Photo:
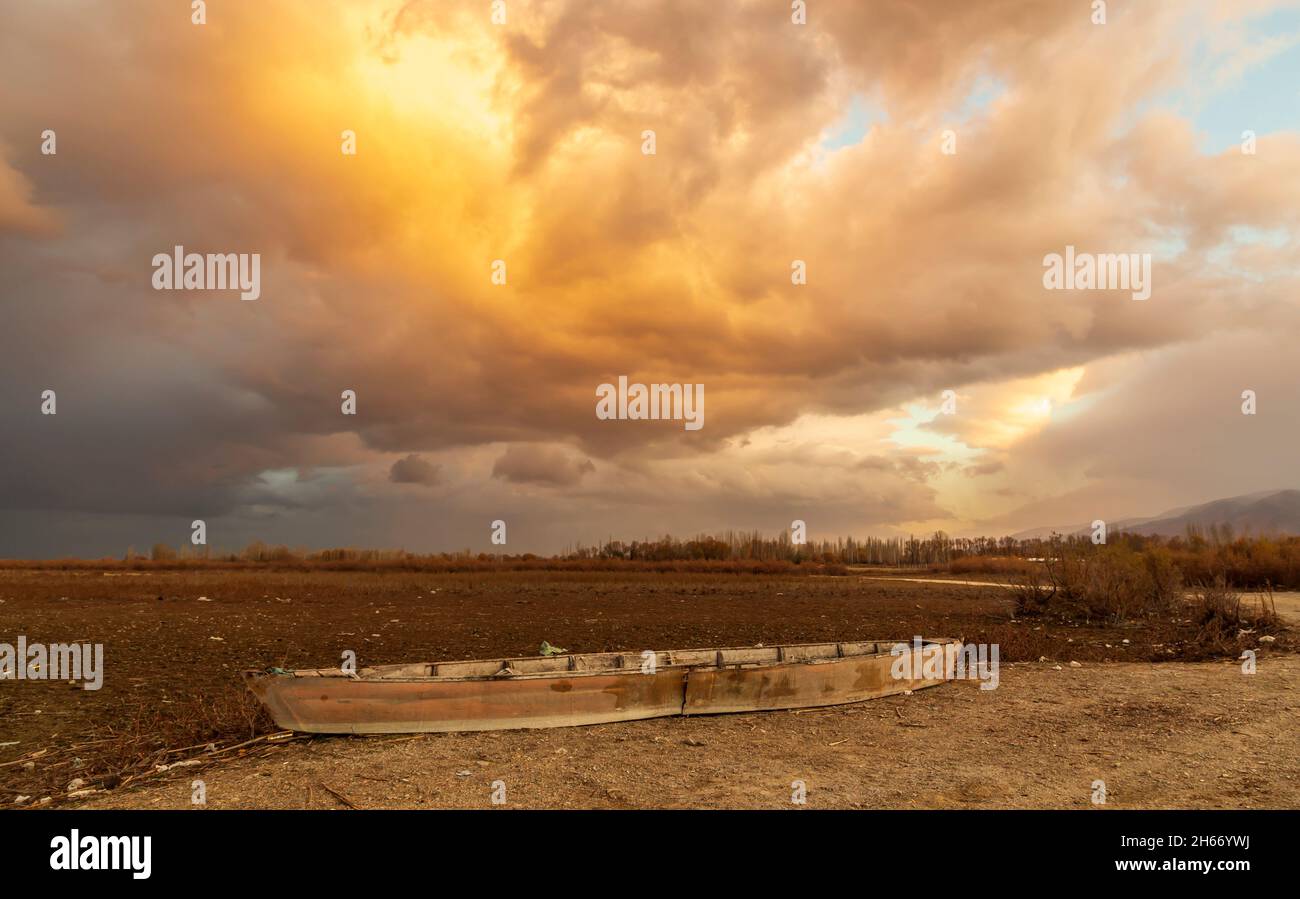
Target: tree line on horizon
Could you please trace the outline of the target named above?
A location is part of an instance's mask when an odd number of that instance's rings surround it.
[[[147,556],[128,549],[124,562],[184,563],[189,562],[312,564],[341,566],[482,567],[503,564],[542,566],[579,570],[586,566],[604,568],[626,563],[666,566],[676,563],[703,565],[719,570],[730,564],[741,570],[775,570],[807,564],[821,566],[873,566],[945,570],[960,574],[1014,574],[1065,551],[1102,551],[1165,555],[1192,581],[1223,577],[1240,584],[1300,585],[1300,535],[1237,535],[1228,526],[1190,527],[1184,535],[1169,537],[1112,532],[1104,546],[1094,545],[1089,535],[1058,535],[1020,539],[1012,537],[952,537],[940,530],[926,537],[845,537],[794,543],[788,530],[771,537],[756,531],[734,531],[684,538],[668,536],[628,541],[610,539],[593,545],[577,544],[552,555],[473,552],[412,553],[402,549],[338,548],[315,550],[254,542],[238,552],[213,551],[206,547],[155,545]]]

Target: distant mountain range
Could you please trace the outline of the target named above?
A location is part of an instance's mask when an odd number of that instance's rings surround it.
[[[1300,534],[1300,490],[1284,489],[1245,495],[1217,500],[1198,505],[1170,510],[1152,517],[1107,521],[1108,530],[1169,537],[1186,535],[1188,525],[1198,526],[1205,533],[1211,525],[1230,526],[1234,535]],[[1017,539],[1030,539],[1058,533],[1064,535],[1090,533],[1090,524],[1037,528],[1014,534]]]

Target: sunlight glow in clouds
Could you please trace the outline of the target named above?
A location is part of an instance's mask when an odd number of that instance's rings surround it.
[[[1300,266],[1300,137],[1296,131],[1292,2],[1114,2],[1107,26],[1091,25],[1085,4],[822,1],[804,28],[770,4],[510,3],[509,25],[491,25],[486,5],[384,0],[332,5],[296,0],[213,6],[202,29],[162,0],[15,6],[0,37],[0,260],[9,325],[2,370],[7,464],[0,468],[0,533],[12,553],[114,552],[155,541],[202,508],[224,541],[490,548],[479,522],[510,518],[511,549],[549,551],[586,537],[755,527],[772,533],[803,517],[813,535],[896,533],[921,523],[960,532],[1092,519],[1103,501],[1116,518],[1163,504],[1294,485],[1291,461],[1276,450],[1300,438],[1294,351]],[[160,295],[148,289],[148,259],[175,244],[203,252],[260,252],[262,297],[244,306],[213,290]],[[593,389],[622,373],[641,383],[704,383],[709,424],[696,433],[662,422],[600,422],[593,413]],[[1043,291],[1041,258],[1070,245],[1088,252],[1155,252],[1151,300],[1134,304],[1124,291]],[[28,399],[52,384],[61,389],[58,422],[33,423]],[[1247,386],[1266,397],[1247,440],[1234,399]],[[339,415],[341,389],[357,390],[358,415]],[[39,153],[44,128],[59,131],[58,155]],[[943,390],[957,393],[956,415],[937,413]],[[357,155],[339,153],[343,130],[356,131]],[[807,284],[791,284],[791,261],[806,262]],[[940,151],[944,128],[956,129],[956,154]],[[1240,152],[1244,130],[1258,133],[1257,153]],[[641,154],[644,130],[656,131],[657,154]],[[491,282],[493,261],[507,263],[507,283]]]

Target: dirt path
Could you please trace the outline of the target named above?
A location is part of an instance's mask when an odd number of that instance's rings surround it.
[[[1000,688],[986,692],[967,682],[841,708],[690,719],[667,719],[583,728],[395,738],[327,738],[282,746],[266,757],[243,760],[92,799],[87,808],[184,808],[190,806],[192,780],[205,780],[208,808],[343,808],[341,796],[357,807],[490,808],[494,782],[504,783],[507,808],[791,808],[792,782],[807,783],[807,808],[1090,807],[1094,780],[1105,780],[1108,807],[1300,807],[1300,656],[1271,656],[1262,661],[1257,675],[1245,676],[1237,663],[1100,663],[1074,668],[1032,663],[1003,667]]]
[[[925,578],[902,576],[886,576],[875,575],[861,577],[865,580],[894,581],[901,581],[932,584],[953,584],[967,586],[995,587],[1011,589],[1014,585],[989,581],[966,580],[946,578]]]

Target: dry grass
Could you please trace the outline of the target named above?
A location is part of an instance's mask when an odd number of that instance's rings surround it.
[[[1073,544],[1058,543],[1040,565],[1012,578],[1017,614],[1025,616],[1047,616],[1066,621],[1098,621],[1114,623],[1143,619],[1166,618],[1176,613],[1181,596],[1181,575],[1166,552],[1158,548],[1140,554],[1124,546],[1104,547],[1088,550]]]
[[[1012,545],[1009,551],[961,556],[937,567],[955,574],[974,575],[1007,575],[1023,578],[1033,574],[1031,558],[1058,558],[1064,553],[1079,555],[1105,554],[1118,551],[1132,553],[1180,575],[1183,583],[1213,583],[1217,576],[1244,589],[1300,588],[1300,537],[1241,537],[1230,540],[1210,541],[1199,537],[1185,538],[1145,537],[1113,533],[1107,545],[1093,546],[1089,540],[1077,538],[1024,541]]]
[[[43,748],[7,764],[11,766],[31,763],[41,776],[28,782],[28,789],[39,787],[33,800],[49,797],[53,803],[66,798],[68,793],[86,790],[111,790],[178,767],[198,768],[229,756],[234,750],[245,755],[253,744],[267,745],[267,738],[279,732],[265,710],[248,691],[223,691],[210,694],[196,694],[187,700],[164,707],[139,705],[130,716],[90,731],[83,740],[55,749]]]
[[[1241,594],[1227,586],[1224,577],[1219,577],[1213,583],[1197,585],[1193,591],[1195,613],[1192,619],[1198,628],[1195,643],[1214,654],[1232,654],[1238,652],[1247,642],[1245,638],[1257,631],[1278,629],[1281,624],[1273,597],[1271,588],[1266,589],[1253,603],[1244,602]]]

